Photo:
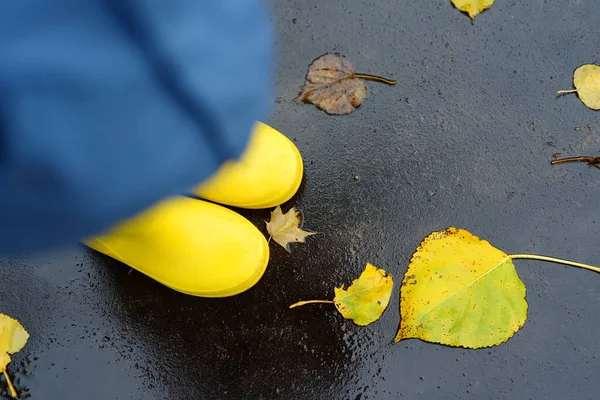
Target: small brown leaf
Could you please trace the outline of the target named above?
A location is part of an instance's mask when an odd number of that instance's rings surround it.
[[[289,252],[290,252],[289,243],[296,242],[302,243],[305,242],[305,238],[316,233],[302,230],[299,228],[302,222],[302,213],[293,207],[285,214],[282,211],[280,206],[277,206],[271,213],[271,220],[266,223],[268,232],[274,240]]]
[[[378,81],[390,85],[395,85],[396,81],[383,78],[377,76],[355,73],[354,69],[346,57],[337,53],[328,53],[314,60],[309,67],[301,93],[295,100],[311,104],[331,115],[342,115],[349,114],[359,107],[366,97],[367,88],[360,78]]]

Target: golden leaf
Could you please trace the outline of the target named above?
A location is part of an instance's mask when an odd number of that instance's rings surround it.
[[[392,276],[385,271],[367,263],[366,268],[358,279],[354,280],[352,284],[348,289],[344,289],[344,286],[334,289],[335,292],[334,303],[339,312],[347,319],[351,319],[358,325],[365,326],[374,322],[379,319],[389,303],[393,287],[393,281]]]
[[[514,268],[513,259],[533,259],[570,265],[600,272],[600,268],[565,260],[538,255],[520,254],[509,255],[465,230],[453,228],[433,233],[425,238],[414,254],[402,283],[400,304],[401,322],[395,341],[416,338],[431,342],[476,349],[497,345],[507,340],[524,325],[527,315],[526,291]]]
[[[574,73],[573,82],[576,89],[574,90],[560,90],[556,94],[576,93],[582,102],[591,109],[596,110],[600,110],[600,66],[592,64],[586,64],[577,68]]]
[[[289,306],[292,308],[308,304],[321,303],[333,303],[338,311],[347,319],[353,320],[357,325],[366,326],[378,320],[387,307],[390,299],[393,287],[393,281],[392,276],[385,271],[367,263],[365,269],[358,279],[354,280],[351,286],[345,289],[343,285],[339,288],[334,288],[335,296],[333,301],[327,300],[318,300],[302,301]]]
[[[23,327],[20,322],[4,314],[0,314],[0,369],[4,374],[12,396],[16,398],[17,397],[17,393],[13,385],[7,372],[7,366],[11,361],[10,354],[13,354],[21,350],[26,344],[30,336],[28,332]]]
[[[293,207],[286,213],[282,213],[281,207],[277,206],[271,213],[271,220],[266,223],[267,230],[273,240],[290,252],[289,243],[296,242],[303,243],[308,236],[315,234],[314,232],[305,231],[299,228],[303,221],[303,217],[301,211],[297,210]]]
[[[487,9],[493,4],[495,0],[451,0],[455,7],[459,9],[461,12],[465,13],[474,21],[475,17],[482,12]]]
[[[360,79],[374,80],[391,85],[395,84],[396,80],[390,80],[376,76],[356,73],[348,59],[338,53],[333,54],[329,53],[322,56],[313,61],[309,67],[301,92],[296,101],[311,103],[328,114],[337,115],[349,114],[359,107],[366,97],[367,88]]]

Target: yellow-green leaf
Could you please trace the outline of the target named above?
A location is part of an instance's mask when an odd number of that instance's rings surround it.
[[[459,9],[462,12],[467,14],[473,21],[476,16],[488,8],[493,4],[495,0],[451,0],[455,7]]]
[[[0,314],[0,371],[4,373],[8,385],[12,396],[16,398],[17,397],[17,393],[12,383],[6,370],[8,365],[11,361],[10,354],[13,354],[21,350],[27,342],[30,336],[28,332],[23,327],[20,322],[4,314]]]
[[[351,286],[345,289],[343,285],[339,288],[334,288],[335,294],[334,303],[339,312],[347,319],[351,319],[358,325],[364,326],[372,323],[379,319],[389,303],[393,287],[393,277],[385,271],[367,263],[366,268],[358,279],[354,280]]]
[[[474,236],[465,230],[450,228],[443,231],[433,233],[424,240],[413,256],[403,280],[401,291],[401,323],[395,341],[412,338],[448,345],[470,348],[490,347],[506,341],[525,324],[528,306],[525,297],[526,289],[516,272],[511,256],[492,246],[486,241]]]
[[[301,212],[293,207],[286,213],[284,214],[278,205],[271,213],[271,220],[266,223],[268,232],[274,240],[289,252],[289,243],[296,242],[304,242],[306,237],[314,234],[314,232],[305,231],[299,228],[304,220]]]
[[[334,288],[335,296],[334,300],[317,300],[301,301],[289,306],[292,308],[308,304],[323,303],[333,303],[339,312],[347,319],[351,319],[358,325],[365,326],[374,322],[379,319],[389,303],[393,287],[393,279],[391,275],[384,270],[367,263],[365,269],[358,279],[354,280],[351,286],[345,289],[343,285],[339,288]]]
[[[589,108],[595,110],[600,110],[600,66],[592,64],[586,64],[577,68],[574,73],[573,82],[576,89],[574,90],[564,90],[558,91],[558,94],[569,93],[577,93],[581,101]]]

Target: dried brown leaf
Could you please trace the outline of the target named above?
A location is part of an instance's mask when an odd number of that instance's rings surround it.
[[[314,60],[309,67],[301,93],[295,100],[311,104],[331,115],[342,115],[349,114],[359,107],[366,97],[367,88],[360,78],[378,81],[391,85],[395,84],[396,80],[390,80],[376,76],[356,73],[352,65],[346,57],[338,53],[328,53]]]

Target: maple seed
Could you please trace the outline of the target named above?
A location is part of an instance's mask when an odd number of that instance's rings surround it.
[[[328,53],[314,60],[309,67],[301,92],[295,100],[313,104],[318,108],[331,115],[344,115],[349,114],[359,107],[366,97],[367,88],[361,79],[371,80],[395,86],[396,81],[373,75],[356,73],[352,65],[346,57],[338,53]]]
[[[287,213],[283,213],[280,206],[277,206],[271,213],[271,220],[266,223],[267,230],[270,235],[269,242],[271,238],[273,239],[290,253],[289,243],[296,242],[301,243],[305,242],[305,238],[311,235],[315,234],[315,232],[303,231],[300,227],[303,221],[302,212],[292,207]]]
[[[586,162],[591,166],[593,166],[600,169],[600,157],[582,156],[578,157],[572,157],[564,158],[553,160],[551,161],[551,165],[560,164],[558,163],[575,162]]]

